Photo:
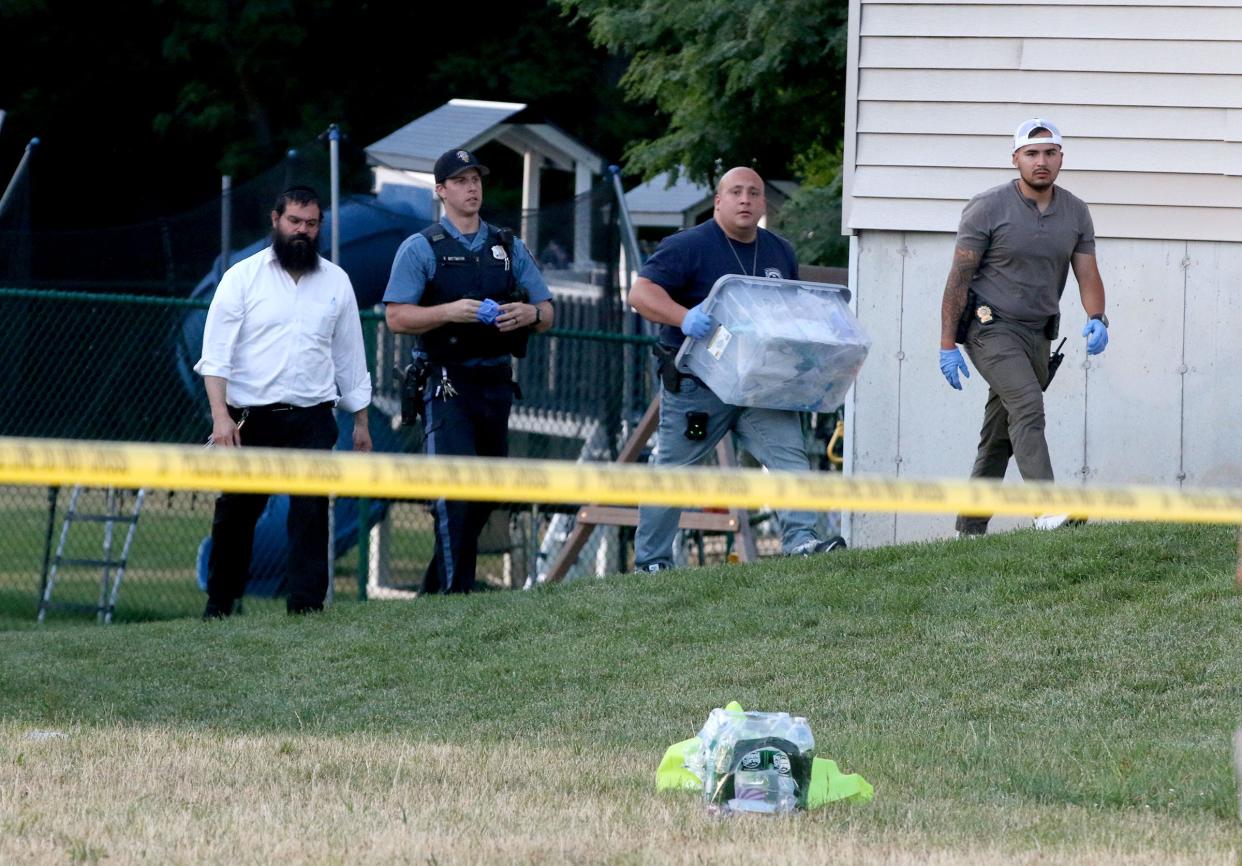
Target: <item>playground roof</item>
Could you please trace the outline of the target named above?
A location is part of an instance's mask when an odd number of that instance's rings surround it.
[[[625,196],[626,204],[635,223],[640,225],[657,223],[642,222],[639,217],[650,218],[661,216],[680,216],[687,212],[700,210],[713,198],[714,192],[709,186],[691,181],[683,173],[670,185],[671,176],[669,172],[664,172],[628,191]]]
[[[700,213],[712,206],[715,192],[711,186],[691,181],[682,170],[675,182],[670,185],[671,172],[664,172],[628,191],[625,196],[630,216],[636,226],[689,227]],[[769,205],[776,209],[797,189],[798,184],[785,180],[766,181]]]
[[[532,153],[563,170],[573,171],[576,163],[589,165],[593,173],[599,173],[603,163],[602,157],[550,124],[515,123],[510,121],[526,108],[526,104],[465,99],[454,99],[422,116],[365,148],[370,164],[419,172],[431,172],[436,159],[444,152],[455,148],[476,149],[491,141],[497,141],[520,153]]]

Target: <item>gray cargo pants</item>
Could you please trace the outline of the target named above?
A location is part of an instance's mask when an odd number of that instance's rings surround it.
[[[1004,478],[1010,456],[1015,458],[1023,479],[1029,481],[1052,481],[1053,472],[1046,440],[1043,389],[1047,385],[1050,342],[1043,332],[1017,323],[995,320],[987,325],[971,321],[964,346],[974,366],[990,386],[972,478]],[[990,517],[958,515],[955,528],[964,534],[986,533]]]

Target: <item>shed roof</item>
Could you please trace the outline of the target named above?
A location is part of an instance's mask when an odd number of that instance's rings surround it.
[[[677,180],[669,185],[671,172],[664,172],[625,193],[626,204],[635,225],[686,225],[685,220],[691,218],[712,204],[715,192],[711,186],[690,180],[684,172],[680,172]],[[769,204],[778,207],[798,188],[798,183],[786,180],[766,180]]]
[[[447,150],[461,147],[472,149],[491,139],[488,133],[525,108],[525,104],[463,99],[453,99],[444,105],[418,118],[365,148],[370,162],[402,169],[427,172],[432,171],[436,159]]]
[[[627,208],[637,224],[642,224],[639,215],[681,215],[689,211],[697,211],[713,198],[713,191],[706,185],[692,181],[682,172],[670,186],[671,173],[664,172],[626,192],[625,196]]]
[[[438,157],[446,151],[457,148],[474,149],[495,140],[520,153],[532,152],[559,169],[573,171],[576,163],[588,164],[594,173],[601,173],[603,157],[549,123],[512,123],[513,118],[526,109],[526,104],[466,99],[453,99],[365,148],[370,164],[419,172],[431,172]]]

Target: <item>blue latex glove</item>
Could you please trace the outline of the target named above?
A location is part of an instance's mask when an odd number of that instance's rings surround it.
[[[940,349],[940,369],[945,378],[952,387],[957,390],[962,390],[962,385],[958,375],[960,371],[966,378],[970,377],[969,370],[959,349],[955,347],[951,349]]]
[[[493,325],[495,322],[500,312],[500,306],[493,300],[489,298],[483,301],[476,315],[479,322],[486,325]]]
[[[711,332],[711,318],[701,310],[701,304],[689,309],[681,325],[681,329],[685,335],[694,339],[703,339]]]
[[[1105,349],[1109,340],[1107,327],[1099,319],[1091,319],[1085,324],[1082,334],[1087,340],[1087,351],[1089,355],[1096,355],[1102,353]]]

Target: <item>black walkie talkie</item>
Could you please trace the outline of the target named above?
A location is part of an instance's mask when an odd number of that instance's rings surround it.
[[[1045,392],[1051,383],[1059,367],[1064,359],[1064,355],[1061,350],[1065,343],[1067,338],[1062,338],[1060,343],[1050,357],[1048,365],[1048,377],[1043,389]]]

